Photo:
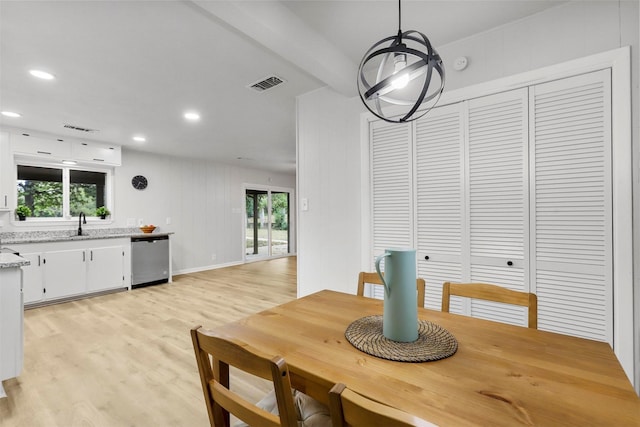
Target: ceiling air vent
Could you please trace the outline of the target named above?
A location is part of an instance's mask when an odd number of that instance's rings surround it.
[[[99,131],[97,129],[93,129],[81,127],[69,124],[64,124],[63,128],[74,130],[81,132],[95,132]]]
[[[269,76],[247,86],[248,87],[255,90],[259,92],[263,92],[285,82],[286,81],[276,76]]]

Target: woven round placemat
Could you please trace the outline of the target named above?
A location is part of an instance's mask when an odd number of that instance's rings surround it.
[[[397,342],[383,336],[383,319],[381,315],[362,317],[351,323],[345,331],[345,337],[357,349],[371,355],[388,360],[406,362],[422,362],[439,360],[453,355],[457,350],[457,340],[445,329],[434,323],[424,320],[419,320],[418,331],[418,339],[413,342]]]

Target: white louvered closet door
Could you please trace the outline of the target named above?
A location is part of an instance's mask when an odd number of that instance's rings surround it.
[[[435,108],[415,124],[416,163],[416,225],[418,269],[418,276],[426,280],[426,307],[440,310],[441,304],[442,284],[446,281],[462,281],[462,249],[464,233],[463,172],[464,129],[463,124],[463,103]],[[461,311],[461,306],[453,304],[450,311]]]
[[[536,189],[532,195],[531,218],[532,281],[538,296],[539,328],[545,330],[613,343],[612,276],[611,113],[610,73],[609,69],[531,87],[531,155]]]
[[[373,257],[384,253],[385,249],[413,247],[413,183],[412,172],[413,168],[412,129],[409,124],[397,124],[378,121],[370,123],[371,153],[371,198],[373,218],[372,227]],[[374,287],[374,297],[383,298],[383,292],[381,287]]]
[[[494,284],[518,291],[529,291],[528,276],[528,177],[527,159],[528,153],[528,104],[527,89],[523,88],[468,101],[467,150],[468,203],[467,212],[470,263],[469,281]],[[470,307],[469,313],[473,316],[526,326],[527,315],[525,308],[477,300],[467,301]]]

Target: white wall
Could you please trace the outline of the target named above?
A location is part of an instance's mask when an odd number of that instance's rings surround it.
[[[447,80],[445,91],[462,88],[515,74],[629,45],[631,46],[632,64],[632,151],[629,155],[633,162],[634,226],[634,254],[640,254],[640,155],[638,102],[640,65],[639,60],[638,1],[574,1],[527,18],[448,45],[439,46],[436,40],[431,40],[445,61]],[[360,243],[365,234],[358,235],[363,219],[370,216],[366,202],[359,217],[343,217],[342,229],[349,230],[342,245],[333,245],[332,235],[315,231],[325,226],[325,215],[335,219],[336,204],[317,206],[314,215],[300,215],[299,252],[299,293],[305,294],[326,288],[341,288],[346,291],[355,292],[356,280],[352,272],[369,267],[366,257],[354,257],[355,252],[362,255],[363,249]],[[327,89],[310,93],[301,98],[298,114],[298,149],[300,153],[318,153],[317,162],[328,168],[334,157],[322,148],[333,147],[338,140],[342,146],[354,147],[360,144],[360,134],[355,134],[354,127],[359,126],[360,117],[350,108],[348,112],[353,123],[342,127],[322,128],[354,100],[348,100]],[[367,197],[359,192],[368,190],[352,183],[361,154],[350,150],[351,168],[328,181],[321,174],[311,173],[317,167],[308,156],[300,156],[298,164],[298,186],[300,194],[311,189],[315,192],[327,194],[350,191],[354,194],[342,196],[351,200]],[[640,256],[634,255],[635,323],[635,360],[640,359]],[[360,264],[335,270],[324,267],[326,251],[332,247],[331,260],[350,260]],[[451,64],[457,56],[468,56],[470,66],[462,72],[455,72]],[[640,367],[636,361],[635,383],[640,386]],[[340,174],[342,169],[333,168],[333,174]],[[301,244],[310,240],[314,243]]]
[[[298,182],[297,193],[300,201],[308,199],[308,211],[298,211],[298,254],[305,253],[304,257],[298,257],[298,295],[303,296],[321,289],[331,289],[354,293],[361,260],[361,193],[360,125],[359,116],[361,108],[359,100],[345,98],[329,89],[322,89],[299,97],[297,106],[298,122],[298,150],[297,154]]]
[[[173,231],[172,241],[174,273],[199,270],[222,264],[242,263],[244,254],[243,234],[245,207],[244,184],[295,189],[295,175],[281,174],[246,168],[242,168],[200,160],[155,155],[124,149],[122,166],[116,168],[115,191],[115,226],[126,226],[128,218],[142,218],[144,223],[158,225],[160,231]],[[129,181],[136,175],[145,175],[150,183],[144,191],[134,190]],[[292,252],[296,250],[295,239],[292,239]],[[166,224],[167,217],[171,218],[171,224]],[[214,253],[217,260],[211,260]]]

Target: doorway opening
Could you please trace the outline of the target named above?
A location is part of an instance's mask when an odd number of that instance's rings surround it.
[[[290,254],[290,193],[285,191],[246,189],[245,199],[246,209],[245,256],[247,260],[261,258],[276,257]]]

